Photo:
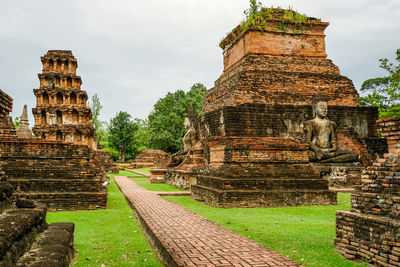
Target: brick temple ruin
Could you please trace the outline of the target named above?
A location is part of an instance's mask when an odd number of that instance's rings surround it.
[[[108,153],[98,148],[96,135],[93,127],[90,123],[91,111],[86,105],[87,97],[86,91],[80,91],[81,79],[76,74],[77,61],[72,55],[71,51],[57,50],[51,50],[42,58],[43,66],[43,74],[39,74],[40,88],[34,90],[37,100],[37,107],[33,109],[35,124],[33,131],[37,137],[32,138],[29,129],[26,107],[25,106],[20,127],[17,133],[11,120],[3,123],[2,130],[8,137],[0,139],[0,159],[5,176],[15,189],[14,196],[39,201],[47,204],[49,210],[73,210],[107,208],[107,190],[104,184],[106,180],[105,172],[112,168],[112,161]]]
[[[378,159],[364,171],[361,177],[362,184],[356,187],[356,191],[351,194],[351,211],[338,211],[336,214],[336,227],[335,250],[348,259],[353,260],[362,260],[378,266],[400,266],[400,150],[400,117],[394,118],[382,119],[378,121],[378,127],[383,136],[388,137],[389,149],[389,153],[382,158]]]
[[[336,203],[336,194],[328,190],[328,182],[320,178],[324,170],[331,170],[332,164],[310,163],[308,152],[310,148],[304,137],[304,122],[313,118],[311,102],[319,91],[326,96],[329,104],[328,118],[337,124],[339,149],[359,153],[361,163],[337,164],[359,172],[375,158],[386,151],[385,140],[378,138],[376,125],[377,107],[359,107],[359,97],[351,80],[341,75],[338,67],[329,60],[325,51],[325,29],[329,23],[310,17],[295,20],[299,15],[294,11],[278,9],[264,9],[261,13],[266,22],[266,26],[243,29],[238,25],[220,44],[224,51],[224,71],[216,81],[214,87],[207,92],[203,105],[203,116],[195,122],[196,131],[204,152],[205,168],[194,168],[186,174],[186,181],[191,189],[193,198],[214,206],[230,207],[235,206],[281,206],[304,205],[328,205]],[[170,182],[174,182],[176,175],[170,175]],[[184,166],[185,160],[178,168]],[[292,20],[285,19],[292,16]],[[173,168],[170,172],[176,172]]]
[[[7,179],[7,166],[13,159],[15,155],[12,151],[12,147],[19,146],[12,120],[9,114],[12,108],[12,99],[0,89],[0,141],[1,145],[0,170],[0,260],[0,266],[64,266],[68,266],[74,254],[74,245],[73,243],[74,223],[53,223],[49,225],[46,222],[46,216],[47,210],[46,205],[30,200],[18,198],[13,195],[14,188]],[[4,151],[5,146],[8,154],[6,157]]]
[[[35,125],[33,129],[34,134],[42,139],[68,142],[80,145],[86,145],[97,150],[97,140],[94,127],[90,123],[91,115],[91,111],[87,104],[88,97],[86,91],[81,90],[81,86],[82,82],[81,77],[76,75],[76,71],[78,64],[76,59],[69,50],[49,50],[41,59],[43,66],[42,73],[38,75],[40,82],[40,89],[34,89],[37,106],[32,109],[35,120]]]

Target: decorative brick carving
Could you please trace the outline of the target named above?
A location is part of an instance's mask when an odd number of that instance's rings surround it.
[[[35,120],[35,124],[33,131],[37,137],[48,140],[54,140],[68,142],[81,145],[87,145],[93,149],[97,149],[97,139],[94,128],[90,122],[92,116],[90,108],[86,104],[88,97],[86,91],[82,91],[80,87],[82,82],[80,76],[76,76],[77,61],[70,50],[49,50],[41,59],[43,66],[43,73],[39,74],[40,88],[33,90],[37,100],[37,107],[32,109]]]

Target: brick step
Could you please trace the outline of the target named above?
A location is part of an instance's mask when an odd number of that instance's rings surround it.
[[[4,171],[6,172],[7,176],[11,178],[26,177],[30,178],[45,177],[50,177],[55,178],[59,177],[66,178],[78,178],[91,177],[99,173],[94,172],[89,172],[81,171],[84,169],[65,169],[61,168],[53,169],[38,169],[31,168],[27,169],[5,169]]]
[[[217,207],[270,207],[293,206],[330,205],[336,205],[337,203],[336,192],[328,190],[305,190],[307,189],[299,190],[221,190],[214,188],[198,185],[192,185],[191,189],[193,198],[200,201],[204,201],[205,204]]]
[[[225,190],[235,190],[239,189],[248,190],[284,190],[288,188],[295,190],[303,189],[322,190],[320,189],[328,190],[328,184],[325,180],[319,179],[314,179],[292,178],[284,177],[278,179],[274,177],[250,179],[233,179],[217,177],[209,176],[197,176],[197,184],[208,187],[217,188],[222,188]]]
[[[14,187],[15,193],[20,192],[69,192],[96,192],[102,190],[102,184],[99,178],[97,179],[56,179],[52,178],[48,179],[47,178],[43,179],[7,179],[12,185]]]
[[[218,169],[205,170],[200,174],[204,176],[222,177],[232,179],[262,179],[266,177],[271,178],[277,179],[282,177],[291,178],[295,175],[297,179],[320,179],[320,174],[309,164],[285,164],[287,163],[280,164],[270,163],[272,164],[254,163],[253,162],[252,166],[242,165],[244,166],[230,166],[227,164],[228,167],[223,166]]]
[[[32,245],[31,249],[22,256],[15,265],[19,267],[25,266],[29,267],[38,266],[64,267],[68,267],[74,254],[74,246],[73,242],[74,238],[74,223],[53,223],[49,225],[48,229],[41,233],[38,237],[36,242]]]
[[[47,204],[48,210],[52,211],[65,210],[88,210],[96,209],[107,208],[107,194],[106,190],[101,192],[55,192],[47,193],[43,192],[37,193],[31,193],[15,192],[12,197],[19,198],[24,198],[36,200],[38,202],[42,202]]]
[[[0,255],[0,266],[14,266],[20,256],[24,254],[31,246],[34,241],[36,236],[41,232],[46,229],[47,225],[45,219],[47,211],[45,205],[39,204],[37,208],[29,209],[17,208],[8,210],[0,215],[0,242],[1,246]]]

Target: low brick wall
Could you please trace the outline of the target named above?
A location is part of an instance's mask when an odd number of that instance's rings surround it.
[[[336,230],[335,247],[336,251],[351,260],[363,260],[378,266],[400,266],[400,159],[398,156],[388,155],[385,159],[380,159],[364,171],[361,180],[362,184],[357,189],[351,196],[351,211],[338,211],[336,214]]]

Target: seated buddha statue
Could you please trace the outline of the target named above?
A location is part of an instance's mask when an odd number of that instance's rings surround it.
[[[178,165],[183,162],[187,154],[195,144],[197,141],[197,136],[196,131],[193,125],[193,122],[194,118],[188,114],[189,115],[185,118],[184,125],[184,126],[187,131],[183,138],[183,147],[181,147],[179,151],[175,153],[171,156],[171,160],[169,164],[168,165],[169,167],[173,167]]]
[[[305,130],[307,140],[310,145],[309,157],[310,161],[326,163],[342,163],[359,161],[359,154],[352,151],[338,149],[338,146],[336,132],[336,123],[327,119],[328,105],[326,97],[322,96],[319,94],[313,98],[312,107],[313,109],[314,119],[305,122],[304,128]]]

